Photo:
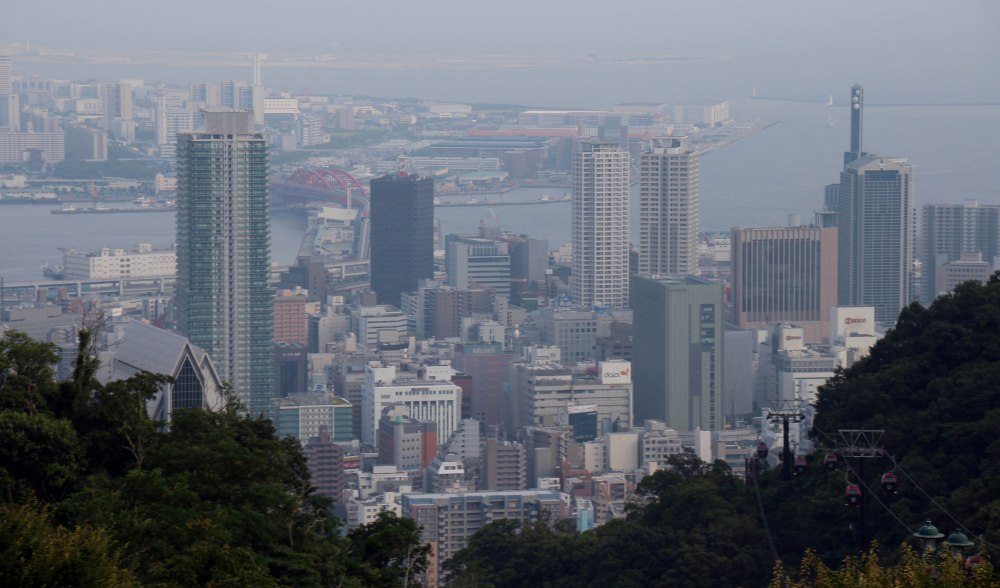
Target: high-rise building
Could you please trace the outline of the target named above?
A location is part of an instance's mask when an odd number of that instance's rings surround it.
[[[251,110],[253,114],[253,120],[255,125],[262,126],[264,123],[264,90],[262,86],[262,71],[261,62],[266,56],[256,52],[251,54],[252,63]]]
[[[698,275],[700,179],[699,155],[681,139],[660,139],[655,141],[651,149],[641,155],[639,175],[639,225],[640,229],[638,273],[644,275],[657,274]]]
[[[837,229],[801,226],[769,228],[733,228],[731,232],[732,277],[732,322],[743,328],[764,328],[771,323],[783,321],[793,322],[805,329],[806,342],[819,343],[828,336],[829,309],[837,304]]]
[[[458,288],[483,288],[490,289],[503,296],[509,296],[511,283],[511,260],[506,242],[478,237],[458,235],[447,235],[446,240],[446,262],[449,285]]]
[[[207,350],[224,379],[230,383],[251,414],[272,415],[274,394],[273,299],[269,281],[270,257],[268,194],[268,148],[263,134],[249,132],[249,114],[245,112],[206,112],[205,131],[178,135],[177,152],[177,287],[178,327],[193,343]]]
[[[572,251],[572,279],[573,293],[578,304],[584,307],[626,308],[629,300],[629,180],[629,154],[616,143],[588,140],[580,143],[573,155]]]
[[[963,254],[981,253],[981,263],[993,264],[995,256],[1000,255],[1000,205],[983,205],[976,201],[970,201],[963,204],[928,204],[922,208],[922,249],[920,256],[927,289],[921,295],[923,301],[929,303],[938,295],[949,289],[937,280],[939,271],[944,264],[955,261],[961,261]]]
[[[380,304],[389,304],[400,307],[400,294],[417,290],[419,280],[433,278],[434,264],[433,260],[434,244],[433,209],[434,188],[432,179],[406,174],[394,174],[371,180],[371,284]]]
[[[841,175],[837,212],[838,227],[838,297],[840,305],[876,307],[876,321],[894,323],[901,309],[911,302],[915,224],[914,167],[906,159],[863,155],[846,165]]]
[[[4,95],[13,93],[13,68],[12,55],[10,49],[4,48],[0,50],[0,95]]]
[[[132,109],[133,104],[132,95],[133,89],[130,83],[122,81],[122,82],[102,84],[102,95],[104,110],[104,126],[105,130],[112,129],[115,119],[119,119],[122,121],[133,121],[133,116]]]
[[[637,277],[634,281],[634,345],[635,420],[655,419],[678,431],[707,430],[721,430],[725,423],[723,412],[725,407],[723,379],[723,289],[721,284],[693,276],[659,277]]]
[[[457,369],[472,377],[473,383],[472,406],[472,416],[488,427],[501,427],[503,419],[503,396],[509,380],[512,355],[503,351],[502,344],[492,343],[466,343],[455,349],[454,364]]]

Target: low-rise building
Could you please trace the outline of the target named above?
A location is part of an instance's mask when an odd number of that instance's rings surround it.
[[[173,250],[163,251],[154,250],[151,243],[141,243],[131,250],[119,248],[113,249],[105,247],[96,252],[85,253],[70,249],[64,252],[63,266],[65,279],[70,280],[119,279],[130,278],[161,277],[172,277],[176,275],[176,254]]]

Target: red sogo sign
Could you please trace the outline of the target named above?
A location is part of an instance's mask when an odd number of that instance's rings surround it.
[[[861,318],[847,317],[844,320],[844,324],[850,325],[851,324],[856,324],[867,323],[867,318],[859,317]]]

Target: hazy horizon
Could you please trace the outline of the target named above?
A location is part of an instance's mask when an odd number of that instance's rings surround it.
[[[1000,3],[978,0],[957,4],[933,1],[871,3],[858,0],[819,4],[782,0],[766,0],[750,3],[715,1],[697,3],[554,1],[540,4],[519,0],[487,7],[453,0],[418,3],[348,1],[336,4],[314,0],[283,4],[254,0],[239,3],[179,1],[147,5],[116,0],[82,4],[61,0],[6,5],[0,28],[0,44],[29,43],[68,50],[261,52],[349,55],[439,55],[462,56],[503,55],[668,55],[699,56],[735,67],[718,68],[720,77],[735,69],[787,93],[795,86],[837,88],[854,81],[885,86],[881,100],[915,102],[925,96],[937,100],[995,100],[1000,94],[1000,78],[989,73],[1000,58],[1000,41],[995,28],[1000,21]],[[675,82],[691,86],[692,96],[711,95],[716,88],[702,89],[681,70]],[[592,78],[582,67],[577,76]]]

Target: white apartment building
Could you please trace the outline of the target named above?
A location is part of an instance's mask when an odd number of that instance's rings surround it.
[[[656,139],[652,148],[640,156],[639,187],[639,274],[646,275],[699,274],[699,235],[700,167],[698,154],[689,148],[683,139]]]
[[[437,423],[439,442],[447,440],[457,428],[461,418],[462,389],[450,381],[455,372],[451,366],[427,366],[414,373],[398,372],[395,366],[382,367],[377,361],[366,366],[366,375],[362,395],[362,425],[361,438],[364,443],[375,446],[378,435],[379,421],[383,410],[389,406],[404,407],[412,418],[422,421],[433,421]]]
[[[572,279],[573,293],[578,304],[584,307],[626,308],[629,302],[629,199],[630,163],[628,153],[615,142],[583,141],[573,154],[572,251]]]
[[[86,253],[70,249],[65,251],[63,263],[65,279],[73,280],[114,279],[156,277],[173,277],[176,273],[176,253],[172,251],[156,251],[150,243],[140,243],[133,250],[103,248],[97,252]]]

